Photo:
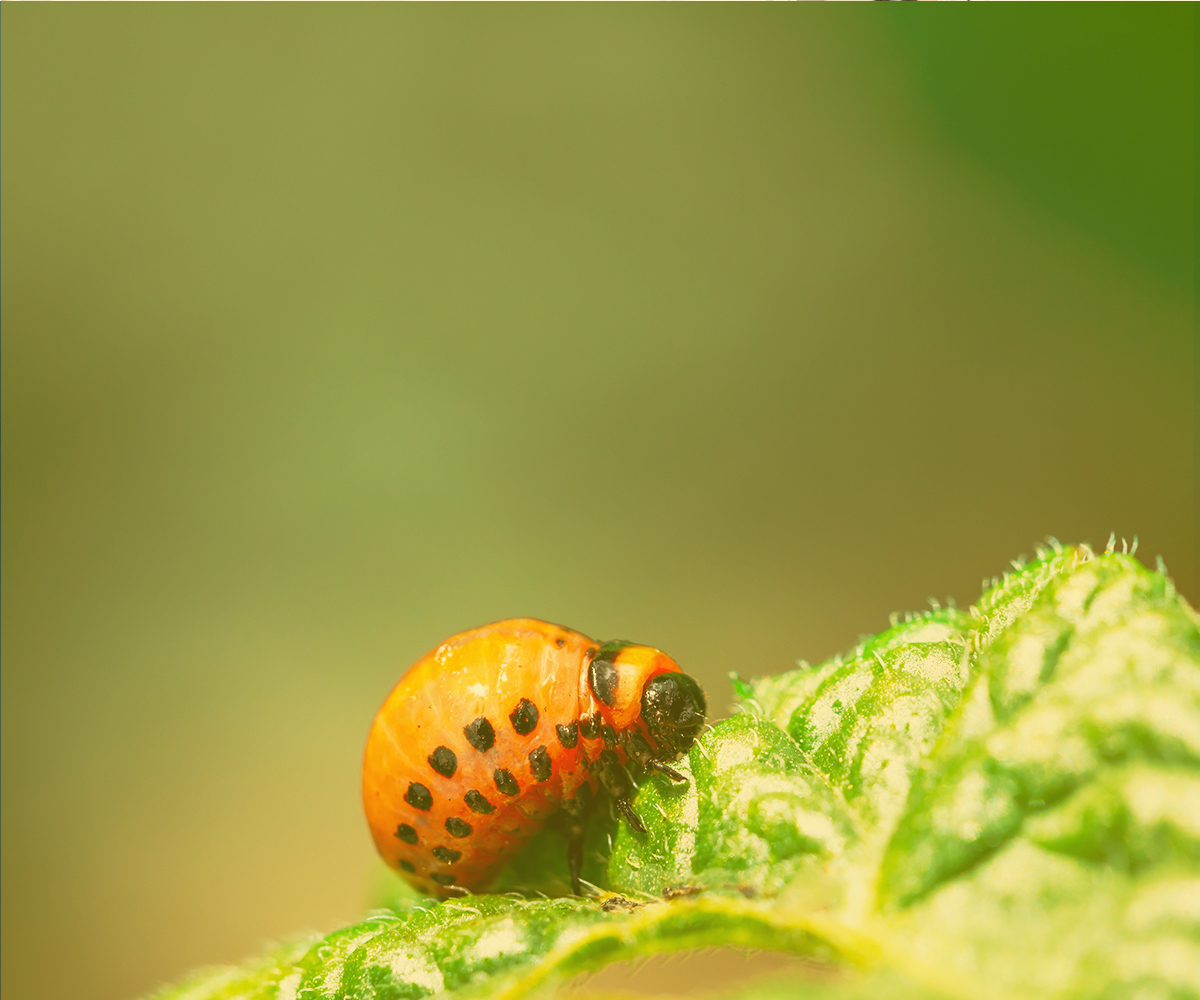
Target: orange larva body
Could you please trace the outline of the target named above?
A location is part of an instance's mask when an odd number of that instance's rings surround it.
[[[375,843],[383,858],[419,890],[441,897],[455,891],[483,889],[559,807],[575,807],[597,791],[599,768],[594,767],[607,746],[624,761],[623,745],[634,732],[655,746],[639,715],[644,684],[659,674],[681,670],[666,654],[646,646],[620,645],[618,669],[605,665],[607,681],[600,680],[602,701],[596,697],[596,671],[588,672],[600,644],[575,631],[533,619],[512,619],[459,633],[420,659],[397,684],[376,716],[367,741],[363,774],[364,805]]]

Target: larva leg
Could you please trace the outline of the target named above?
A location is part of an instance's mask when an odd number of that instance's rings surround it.
[[[599,776],[600,783],[613,799],[618,809],[638,833],[646,833],[646,827],[634,811],[631,804],[634,788],[632,780],[615,753],[610,750],[604,750],[599,757],[601,768]]]
[[[666,762],[653,758],[648,761],[646,766],[648,770],[654,770],[666,775],[676,782],[688,783],[688,778],[670,766]]]
[[[563,801],[563,808],[568,818],[565,825],[568,844],[567,849],[567,859],[572,891],[577,896],[583,896],[581,876],[583,863],[584,841],[588,811],[584,802],[577,798]]]
[[[688,782],[687,778],[664,761],[654,756],[645,740],[639,735],[634,735],[628,741],[626,751],[630,758],[646,771],[657,771],[666,775],[677,782]]]

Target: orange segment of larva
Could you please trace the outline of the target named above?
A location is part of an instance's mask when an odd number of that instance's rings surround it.
[[[684,753],[704,722],[704,698],[698,687],[665,653],[627,642],[601,644],[573,630],[534,619],[511,619],[454,635],[415,663],[397,684],[376,716],[368,737],[363,770],[363,803],[379,854],[417,889],[438,897],[483,889],[559,808],[571,814],[569,864],[578,887],[579,850],[588,804],[599,792],[613,795],[627,816],[633,786],[624,768],[629,762],[651,770]],[[679,683],[658,679],[673,674]]]

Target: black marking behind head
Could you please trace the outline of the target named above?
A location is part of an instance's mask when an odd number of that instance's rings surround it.
[[[645,684],[641,700],[641,717],[658,746],[674,754],[681,754],[690,749],[705,722],[706,700],[703,691],[694,679],[684,673],[670,672],[657,675]]]
[[[430,790],[422,784],[415,782],[411,782],[405,794],[404,798],[409,804],[418,809],[423,811],[427,811],[431,808],[433,800]]]
[[[494,771],[493,778],[498,791],[507,796],[516,796],[520,790],[519,786],[515,778],[509,770],[501,768]]]
[[[470,745],[479,752],[486,752],[494,746],[495,734],[492,725],[486,717],[479,717],[463,729],[464,735]]]
[[[462,856],[461,852],[442,846],[438,846],[433,848],[431,852],[436,859],[445,864],[452,864],[458,861]]]
[[[415,866],[410,862],[406,860],[399,860],[399,866],[403,871],[411,873],[415,872]]]
[[[539,746],[529,753],[528,757],[533,775],[537,782],[543,782],[551,778],[552,768],[552,761],[545,746]]]
[[[399,824],[394,835],[402,841],[411,845],[416,845],[418,842],[418,836],[416,831],[410,824]]]
[[[539,718],[539,712],[536,706],[527,699],[522,698],[509,717],[515,731],[520,735],[528,735],[536,728]]]
[[[566,748],[573,748],[578,744],[579,729],[577,721],[573,721],[567,725],[559,724],[556,727],[556,734],[561,745]]]
[[[449,817],[445,822],[445,829],[453,836],[457,838],[464,838],[468,836],[472,833],[472,828],[470,824],[458,817]]]
[[[467,805],[473,812],[481,814],[489,814],[495,811],[495,806],[490,803],[478,790],[471,789],[464,795],[464,800]]]
[[[457,767],[457,759],[455,753],[447,747],[439,745],[427,759],[433,770],[443,776],[448,778],[453,776]]]
[[[448,873],[433,873],[429,876],[434,882],[440,885],[445,886],[453,885],[456,881],[456,876]]]
[[[619,683],[619,674],[615,665],[615,661],[621,650],[632,644],[626,641],[618,640],[601,645],[589,666],[589,685],[594,696],[602,703],[609,706],[614,706]]]

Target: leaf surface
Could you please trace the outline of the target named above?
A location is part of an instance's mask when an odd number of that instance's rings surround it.
[[[163,999],[282,998],[520,997],[611,961],[717,944],[776,949],[812,957],[848,974],[749,987],[735,997],[756,1000],[780,996],[938,998],[1200,997],[1200,634],[1195,616],[1161,573],[1147,571],[1129,555],[1054,547],[996,582],[974,607],[912,615],[839,658],[776,677],[733,681],[743,711],[706,732],[680,766],[686,785],[656,775],[644,781],[635,802],[647,835],[603,815],[588,836],[585,875],[617,896],[591,900],[510,895],[473,896],[441,904],[403,898],[358,924],[281,948],[243,969],[206,972],[160,994]],[[551,894],[565,889],[563,838],[551,828],[530,844],[505,877],[504,886]]]

